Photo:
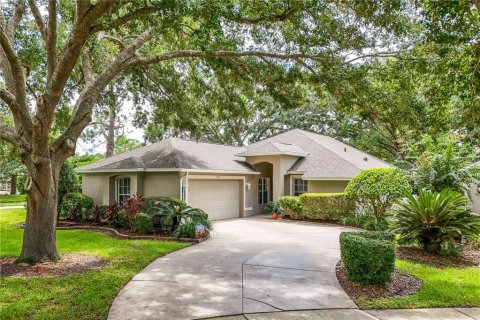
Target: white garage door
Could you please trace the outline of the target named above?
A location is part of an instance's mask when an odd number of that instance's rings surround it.
[[[188,204],[193,207],[200,208],[204,210],[208,213],[211,220],[215,220],[239,217],[240,198],[239,188],[240,182],[237,180],[188,180]]]

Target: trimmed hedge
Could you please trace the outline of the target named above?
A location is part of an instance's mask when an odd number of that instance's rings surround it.
[[[68,193],[64,196],[59,208],[60,216],[62,218],[70,218],[74,220],[82,217],[82,215],[86,215],[82,218],[86,218],[90,214],[93,207],[93,199],[90,197],[83,194],[79,192],[72,192]]]
[[[186,206],[187,204],[183,201],[179,199],[174,197],[160,196],[151,196],[147,197],[144,197],[143,200],[144,205],[143,206],[143,211],[151,216],[152,212],[152,208],[153,208],[157,207],[160,202],[166,202],[171,203],[174,205],[182,206]]]
[[[281,206],[284,213],[288,215],[293,219],[301,219],[303,216],[303,205],[299,198],[300,197],[290,196],[284,196],[279,199],[279,202]]]
[[[300,200],[303,206],[303,216],[310,219],[329,220],[339,220],[340,218],[354,209],[353,202],[349,199],[347,197],[345,193],[306,193],[299,196]]]
[[[391,281],[395,263],[395,242],[393,234],[382,232],[342,232],[340,235],[340,241],[341,257],[348,277],[352,280],[362,284],[377,283],[384,283]]]

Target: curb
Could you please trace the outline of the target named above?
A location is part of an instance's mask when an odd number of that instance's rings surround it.
[[[200,239],[182,238],[164,237],[152,236],[144,235],[146,236],[134,235],[128,235],[121,233],[114,228],[97,226],[59,226],[55,228],[58,230],[86,230],[99,231],[108,235],[115,238],[123,240],[150,240],[180,242],[196,243],[200,243],[210,238],[210,236],[208,235]],[[20,229],[24,229],[24,225],[23,223],[18,226]]]

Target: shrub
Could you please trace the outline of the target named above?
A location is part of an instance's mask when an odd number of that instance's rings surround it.
[[[86,218],[90,213],[93,207],[93,199],[81,193],[77,192],[73,192],[65,195],[61,204],[60,205],[60,218],[69,218],[75,220],[82,218]]]
[[[339,220],[344,215],[352,211],[353,209],[353,202],[349,199],[348,199],[344,193],[306,193],[299,196],[300,200],[303,206],[303,215],[309,219],[330,220]]]
[[[128,216],[125,211],[121,210],[119,210],[114,220],[112,220],[112,224],[117,227],[122,227],[127,228],[133,230],[133,219]]]
[[[126,199],[123,204],[123,213],[124,211],[126,217],[129,221],[130,226],[134,227],[133,226],[133,222],[137,216],[142,210],[144,205],[143,198],[143,196],[137,193],[132,197],[127,199]]]
[[[378,283],[385,283],[391,280],[391,275],[394,270],[395,258],[395,244],[393,235],[389,235],[384,233],[358,232],[342,232],[340,236],[340,244],[342,261],[344,265],[348,278],[361,284]]]
[[[272,201],[268,203],[267,204],[264,208],[265,212],[268,213],[272,214],[275,213],[280,213],[281,211],[281,207],[279,202],[274,202]]]
[[[348,184],[345,191],[346,195],[358,204],[364,211],[364,213],[372,214],[376,219],[380,219],[384,218],[388,209],[407,192],[411,192],[411,188],[407,179],[401,172],[393,168],[374,168],[364,170],[355,176]]]
[[[210,220],[204,216],[200,216],[196,217],[191,217],[183,220],[173,234],[177,238],[196,238],[196,229],[195,231],[196,226],[200,224],[204,226],[204,235],[208,235],[212,229],[212,225]]]
[[[120,209],[117,202],[114,202],[114,203],[108,206],[107,207],[103,216],[103,219],[112,225],[118,225],[118,216]]]
[[[149,234],[154,232],[154,228],[153,223],[151,216],[148,215],[144,213],[139,213],[136,217],[134,221],[134,230],[137,232],[142,233]]]
[[[58,205],[58,214],[62,215],[61,210],[63,200],[66,195],[70,193],[74,193],[82,191],[78,181],[77,174],[73,165],[68,162],[64,163],[60,171],[58,189],[58,199],[57,197]]]
[[[343,225],[351,226],[368,230],[387,230],[390,226],[387,220],[383,219],[375,219],[372,215],[364,214],[348,214],[341,217],[339,223]]]
[[[143,200],[144,204],[143,211],[144,212],[150,215],[154,212],[156,207],[158,207],[161,203],[166,204],[170,203],[173,205],[182,206],[186,206],[187,204],[183,201],[179,199],[174,197],[158,196],[150,196],[148,197],[144,197]]]
[[[300,200],[299,197],[291,196],[284,196],[279,199],[279,202],[284,213],[288,215],[293,219],[299,219],[303,217],[303,205]]]
[[[463,194],[445,189],[440,192],[433,192],[430,190],[419,190],[418,196],[407,194],[405,200],[400,202],[398,210],[396,214],[397,221],[395,231],[400,234],[400,241],[404,243],[419,242],[427,252],[435,254],[448,253],[447,247],[455,242],[456,237],[458,239],[462,237],[471,238],[477,237],[480,232],[480,217],[471,214],[468,208],[469,201]]]

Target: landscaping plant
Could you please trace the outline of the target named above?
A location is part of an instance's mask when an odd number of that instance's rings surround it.
[[[293,219],[301,219],[303,216],[303,205],[299,197],[293,196],[284,196],[279,199],[279,201],[280,205],[284,214],[288,215]]]
[[[398,203],[399,207],[395,214],[397,219],[395,231],[400,234],[400,241],[403,243],[420,243],[426,251],[433,254],[438,254],[442,253],[442,248],[448,250],[448,248],[463,237],[468,238],[475,238],[479,236],[480,232],[480,217],[472,214],[468,208],[469,203],[468,198],[461,194],[444,188],[441,192],[434,192],[430,190],[419,190],[417,197],[407,193],[404,200]]]
[[[144,204],[142,195],[138,193],[136,193],[131,197],[129,198],[124,201],[122,210],[125,216],[128,221],[130,228],[133,228],[133,223],[139,213],[142,211]]]
[[[93,207],[93,199],[79,192],[72,192],[66,194],[63,198],[62,204],[61,202],[60,207],[60,218],[67,218],[73,220],[77,220],[82,218],[86,218],[90,214]]]
[[[362,284],[379,283],[383,284],[391,280],[395,265],[395,242],[393,234],[378,232],[342,232],[340,236],[340,242],[341,256],[348,278]]]
[[[374,168],[363,170],[353,178],[348,184],[345,190],[346,195],[357,204],[357,208],[364,214],[372,214],[375,219],[380,220],[385,218],[387,212],[397,200],[401,198],[406,192],[411,192],[411,188],[407,179],[401,172],[393,168]]]
[[[354,204],[352,200],[346,197],[345,193],[304,193],[299,197],[302,204],[304,217],[311,219],[326,220],[339,220],[343,216],[353,211],[354,209]]]
[[[193,208],[187,205],[179,205],[171,201],[160,201],[156,207],[150,208],[150,215],[154,220],[157,219],[163,228],[169,228],[173,233],[175,237],[182,237],[195,238],[195,226],[199,224],[203,225],[205,229],[205,234],[207,234],[212,230],[212,226],[211,222],[208,218],[208,214],[202,210],[197,208]]]
[[[267,213],[279,213],[281,210],[281,206],[279,202],[276,202],[272,201],[268,203],[267,204],[264,209]]]

